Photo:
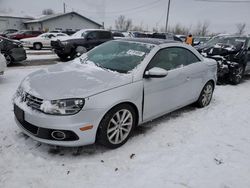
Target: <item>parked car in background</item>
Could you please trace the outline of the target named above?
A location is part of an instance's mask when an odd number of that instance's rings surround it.
[[[66,60],[72,59],[78,56],[84,52],[88,51],[93,48],[103,43],[113,39],[112,33],[109,31],[104,30],[100,29],[85,29],[79,31],[73,35],[66,39],[58,40],[54,41],[53,39],[51,42],[51,47],[61,60],[65,61]]]
[[[132,37],[137,38],[148,38],[148,35],[146,33],[138,31],[130,31],[130,32],[132,36]]]
[[[6,61],[4,55],[3,56],[0,52],[0,75],[3,75],[6,67]]]
[[[112,40],[96,47],[70,63],[59,64],[44,70],[40,70],[29,75],[21,82],[14,98],[14,113],[17,124],[24,133],[36,140],[53,145],[70,146],[79,146],[91,144],[97,142],[109,148],[117,148],[124,144],[129,138],[135,126],[152,120],[165,114],[195,102],[200,107],[206,107],[211,101],[216,81],[217,65],[216,61],[204,58],[192,47],[182,43],[156,39],[134,39]]]
[[[172,40],[176,41],[183,42],[182,40],[175,35],[171,33],[153,33],[151,36],[151,38],[155,38],[162,39]]]
[[[19,31],[16,29],[8,29],[6,30],[5,30],[1,32],[0,31],[0,36],[5,37],[6,37],[6,35],[17,32]]]
[[[181,39],[183,41],[181,42],[185,42],[187,36],[185,35],[174,35],[177,37]]]
[[[201,45],[205,43],[211,39],[211,37],[194,37],[194,45],[193,43],[194,46],[199,45]]]
[[[36,37],[42,34],[44,32],[40,31],[25,30],[22,30],[18,31],[18,32],[6,35],[7,37],[8,38],[18,40],[27,38]]]
[[[125,37],[125,35],[121,32],[116,31],[112,31],[113,38],[116,39],[120,39]]]
[[[51,48],[51,41],[52,39],[57,40],[55,39],[60,39],[60,37],[68,37],[68,35],[64,33],[44,33],[36,37],[28,38],[20,40],[22,43],[24,47],[26,47],[37,50],[41,50],[43,48]]]
[[[133,36],[134,35],[130,32],[128,31],[126,32],[122,32],[122,33],[125,37],[129,37],[132,38]]]
[[[27,58],[26,56],[26,52],[23,47],[20,41],[17,41],[9,39],[2,37],[0,37],[0,49],[1,53],[5,56],[6,60],[6,62],[7,66],[14,62],[17,62],[25,60]]]
[[[53,30],[48,32],[53,33],[64,33],[68,35],[72,35],[78,31],[68,30]]]
[[[245,73],[250,73],[250,37],[244,36],[228,36],[224,36],[216,37],[212,39],[203,45],[198,50],[205,56],[214,59],[218,62],[218,78],[219,82],[229,82],[233,84],[239,84],[241,81]]]

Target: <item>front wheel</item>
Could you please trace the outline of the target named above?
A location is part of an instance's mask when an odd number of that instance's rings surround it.
[[[6,61],[6,65],[8,66],[13,63],[13,61],[12,57],[8,54],[4,54]]]
[[[230,75],[230,80],[233,85],[235,85],[239,84],[242,80],[244,74],[244,70],[245,70],[243,65],[242,64],[238,64],[240,65],[234,70],[233,74]]]
[[[106,147],[113,149],[117,148],[121,146],[126,143],[130,136],[135,126],[136,122],[136,114],[134,108],[127,104],[123,104],[118,106],[117,106],[112,109],[105,115],[100,124],[98,129],[97,136],[97,142]]]
[[[200,95],[198,100],[197,102],[197,106],[201,108],[202,108],[209,105],[211,101],[213,94],[214,89],[214,85],[211,81],[207,83],[203,88]]]

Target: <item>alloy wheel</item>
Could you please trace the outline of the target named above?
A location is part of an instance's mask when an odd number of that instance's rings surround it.
[[[240,82],[240,81],[242,78],[243,72],[244,70],[242,66],[241,66],[236,70],[235,79],[236,77],[236,82]]]
[[[115,144],[119,144],[123,142],[128,136],[132,128],[133,124],[133,117],[132,113],[128,110],[126,109],[122,109],[115,113],[114,115],[109,122],[109,124],[107,130],[107,136],[110,143]]]
[[[203,92],[202,96],[202,100],[201,101],[203,106],[207,106],[210,102],[212,97],[213,92],[213,88],[211,84],[207,84],[204,89]]]

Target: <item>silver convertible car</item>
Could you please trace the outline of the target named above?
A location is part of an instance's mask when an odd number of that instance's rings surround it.
[[[195,102],[200,107],[205,107],[210,103],[216,81],[217,65],[214,60],[204,58],[192,47],[182,43],[157,39],[122,39],[104,43],[71,62],[57,65],[31,73],[21,83],[14,97],[14,111],[17,124],[23,132],[38,141],[49,144],[63,146],[83,146],[97,142],[109,148],[116,148],[124,144],[129,138],[135,127],[170,112]]]

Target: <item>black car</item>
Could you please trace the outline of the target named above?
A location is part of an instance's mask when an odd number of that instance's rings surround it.
[[[105,42],[113,39],[112,33],[109,31],[97,29],[91,29],[87,30],[81,30],[72,35],[69,39],[65,40],[61,40],[51,41],[51,46],[54,52],[59,56],[61,60],[68,60],[78,56],[84,52],[89,50]]]
[[[165,39],[172,40],[176,41],[183,42],[180,38],[175,35],[171,33],[153,33],[150,37],[150,38],[154,38]]]
[[[233,84],[239,84],[241,81],[244,74],[250,72],[250,37],[238,36],[217,36],[210,40],[206,43],[202,45],[195,47],[199,52],[206,57],[215,59],[218,63],[218,80],[221,84],[221,82],[229,82]]]
[[[1,53],[5,56],[7,65],[10,65],[11,63],[25,60],[27,57],[26,58],[26,53],[21,43],[21,42],[13,40],[8,39],[3,37],[0,37],[0,49]]]

